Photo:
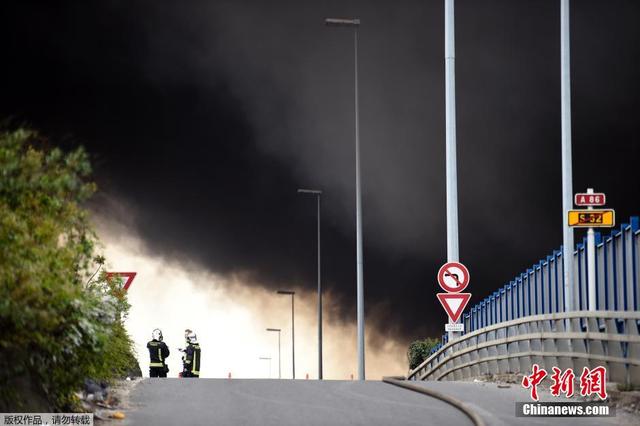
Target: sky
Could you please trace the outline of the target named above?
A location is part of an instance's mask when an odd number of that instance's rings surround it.
[[[263,296],[285,287],[312,296],[316,285],[315,201],[295,192],[300,187],[322,189],[322,283],[330,297],[327,325],[348,334],[355,322],[355,202],[353,80],[353,40],[350,30],[324,27],[325,16],[360,17],[359,56],[365,303],[369,349],[397,343],[394,359],[403,359],[403,348],[412,339],[441,335],[445,316],[435,297],[437,269],[446,260],[443,1],[209,1],[179,2],[131,1],[42,2],[6,1],[0,4],[3,65],[0,69],[0,117],[33,126],[67,150],[82,144],[90,153],[100,191],[90,207],[123,235],[100,234],[107,241],[133,235],[145,254],[136,265],[125,260],[137,257],[124,245],[107,245],[114,268],[143,269],[145,262],[167,262],[190,276],[183,286],[195,295],[215,289],[232,298],[234,283],[249,291],[251,303],[233,299],[229,313],[258,307]],[[561,245],[563,218],[561,207],[559,0],[460,0],[456,2],[456,66],[460,257],[470,271],[474,304]],[[630,0],[594,1],[572,1],[571,28],[573,183],[576,193],[590,187],[605,193],[620,222],[640,213],[637,159],[639,130],[640,4]],[[174,276],[144,281],[150,293],[145,303],[183,289]],[[281,318],[281,306],[263,320]]]

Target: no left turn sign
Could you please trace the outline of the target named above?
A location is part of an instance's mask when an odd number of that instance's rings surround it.
[[[468,286],[470,277],[468,269],[462,264],[458,262],[448,262],[441,267],[438,273],[438,281],[441,288],[450,293],[458,293],[464,290]]]

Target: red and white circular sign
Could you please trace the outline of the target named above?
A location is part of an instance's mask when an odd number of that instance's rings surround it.
[[[462,264],[458,262],[446,262],[440,269],[438,273],[438,281],[441,288],[446,291],[452,293],[457,293],[462,291],[469,285],[470,275],[468,269]]]

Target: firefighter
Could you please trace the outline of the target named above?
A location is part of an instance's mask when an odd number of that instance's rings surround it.
[[[167,377],[167,373],[169,369],[165,362],[170,353],[169,349],[163,341],[163,336],[160,329],[154,329],[152,333],[152,340],[147,343],[147,347],[150,355],[149,373],[150,377]]]
[[[188,344],[184,352],[183,361],[183,370],[182,377],[187,378],[199,378],[201,358],[201,350],[195,333],[190,332],[187,337]]]

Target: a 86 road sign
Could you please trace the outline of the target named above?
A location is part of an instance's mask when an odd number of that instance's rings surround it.
[[[574,197],[574,202],[576,206],[604,206],[606,203],[606,197],[604,193],[576,193]]]

